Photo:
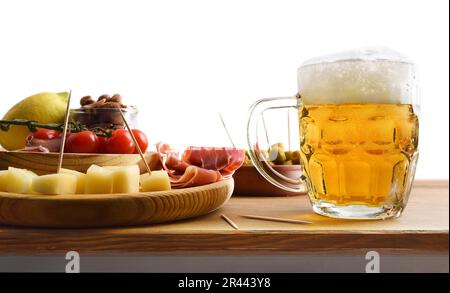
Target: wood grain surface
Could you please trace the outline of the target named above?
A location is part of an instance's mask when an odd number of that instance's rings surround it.
[[[198,187],[167,191],[133,194],[107,194],[85,195],[23,195],[0,192],[0,224],[18,226],[65,228],[111,227],[150,224],[174,221],[204,215],[217,209],[227,202],[231,196],[234,184],[233,179],[228,179],[215,183]]]
[[[448,181],[417,181],[413,189],[408,206],[400,218],[380,221],[339,220],[320,216],[312,213],[307,197],[303,196],[274,198],[270,197],[245,197],[233,198],[220,210],[202,217],[165,224],[161,224],[143,227],[69,230],[65,229],[37,229],[0,227],[0,255],[24,254],[29,255],[53,255],[75,250],[85,254],[137,254],[141,255],[212,254],[219,255],[242,254],[298,254],[351,253],[372,249],[397,254],[448,254],[449,202]],[[252,220],[239,217],[245,214],[252,214],[312,221],[313,225],[303,225]],[[237,232],[221,218],[222,213],[231,218],[241,229]]]
[[[11,167],[26,169],[30,170],[39,175],[43,175],[55,173],[57,168],[59,155],[58,153],[36,153],[0,151],[0,170],[6,170]],[[139,164],[142,173],[146,172],[145,164],[142,162],[139,154],[122,155],[106,154],[65,154],[63,161],[63,168],[74,170],[81,172],[86,172],[89,167],[94,164],[100,166],[115,166]],[[156,153],[149,152],[144,155],[152,170],[157,170],[161,169],[159,157]]]

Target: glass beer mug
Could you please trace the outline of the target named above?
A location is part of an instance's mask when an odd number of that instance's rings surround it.
[[[279,187],[289,191],[303,191],[306,187],[313,210],[318,214],[338,218],[361,219],[384,219],[399,216],[406,206],[414,177],[418,156],[418,110],[415,67],[408,59],[395,52],[375,50],[364,50],[311,59],[298,68],[298,94],[294,97],[264,99],[252,104],[248,123],[247,136],[252,162],[264,178]],[[265,112],[282,108],[295,108],[298,112],[300,157],[303,170],[301,178],[295,179],[286,177],[271,167],[259,146],[257,131],[261,118]]]

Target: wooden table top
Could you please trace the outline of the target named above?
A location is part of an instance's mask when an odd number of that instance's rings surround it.
[[[449,206],[449,192],[448,181],[416,181],[408,205],[401,218],[379,221],[338,220],[313,214],[306,196],[284,197],[234,197],[220,210],[203,217],[171,223],[151,226],[107,229],[40,229],[0,227],[0,255],[37,255],[58,254],[73,250],[87,254],[144,254],[149,255],[204,254],[305,254],[352,253],[359,250],[375,249],[396,254],[448,254]],[[311,221],[313,224],[305,225],[254,220],[242,218],[246,214],[259,215]],[[239,230],[235,230],[220,217],[223,213],[239,226]]]

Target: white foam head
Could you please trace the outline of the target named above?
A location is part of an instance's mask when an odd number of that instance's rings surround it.
[[[397,52],[388,49],[371,48],[344,52],[311,59],[302,64],[298,71],[298,82],[299,92],[305,104],[327,104],[356,103],[411,104],[415,103],[416,95],[415,66],[407,57]]]

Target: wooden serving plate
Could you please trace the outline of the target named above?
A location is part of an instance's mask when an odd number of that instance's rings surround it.
[[[6,151],[0,151],[0,170],[6,170],[11,167],[26,169],[34,172],[39,175],[43,175],[55,173],[58,164],[59,154],[57,153],[38,153],[28,152]],[[72,154],[68,153],[64,154],[63,163],[63,167],[69,169],[85,173],[90,166],[94,164],[100,166],[117,166],[139,164],[142,173],[146,172],[145,166],[141,159],[139,154],[130,154],[126,155],[120,154]],[[148,162],[152,170],[157,170],[161,169],[159,157],[157,153],[149,152],[145,154],[147,162]]]
[[[301,192],[297,193],[286,191],[275,186],[266,180],[257,170],[254,166],[243,166],[235,172],[234,176],[235,184],[234,195],[239,196],[294,196],[307,194],[305,192]],[[301,165],[276,165],[272,167],[278,172],[289,178],[299,178],[302,173]]]
[[[56,196],[42,195],[23,195],[0,192],[0,224],[18,226],[52,228],[84,228],[143,225],[174,221],[203,215],[216,210],[226,203],[231,197],[234,186],[234,179],[228,179],[219,182],[203,186],[169,191],[132,194],[78,195],[60,195]]]

